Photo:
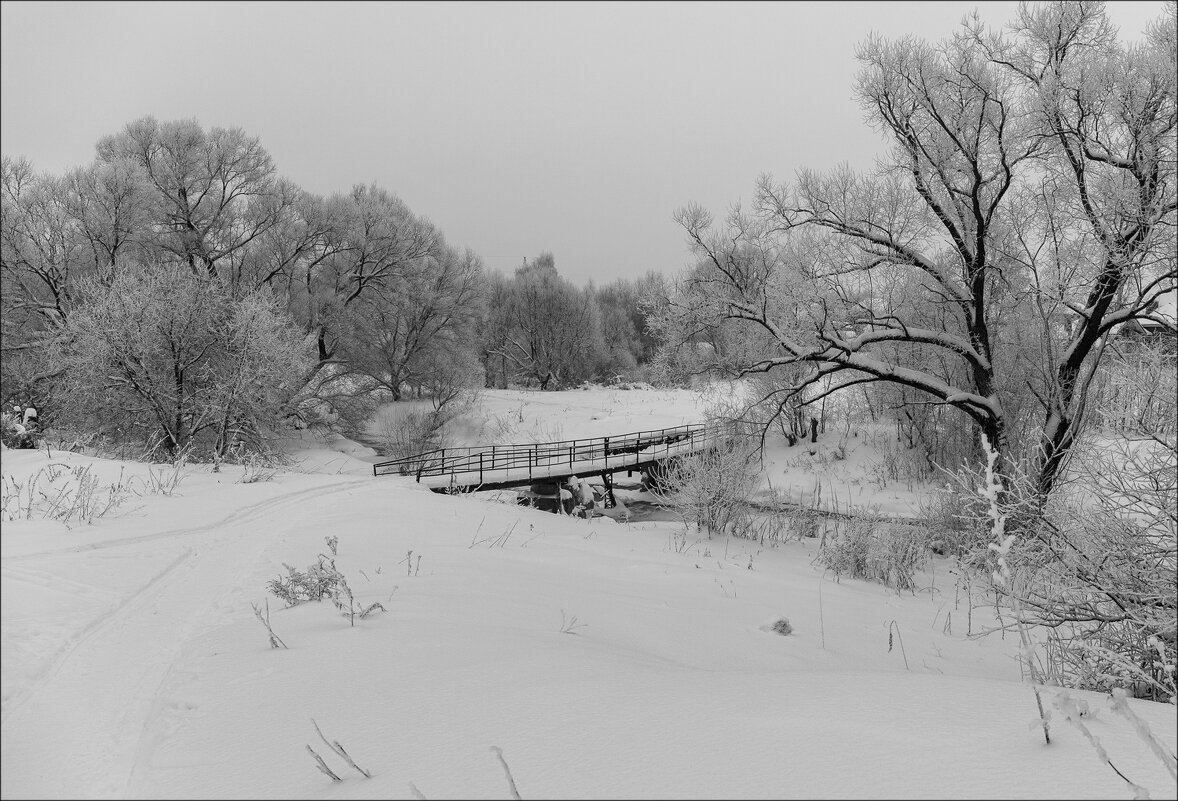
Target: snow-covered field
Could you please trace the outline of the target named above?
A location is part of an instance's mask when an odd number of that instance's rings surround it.
[[[969,637],[994,623],[992,610],[969,609],[950,561],[934,560],[915,595],[824,573],[812,564],[818,541],[806,539],[769,547],[743,540],[701,540],[672,522],[585,521],[477,498],[439,496],[405,478],[371,476],[372,451],[338,439],[303,442],[291,469],[259,483],[241,483],[242,467],[190,466],[172,495],[149,492],[167,478],[161,468],[54,452],[3,451],[6,505],[0,544],[1,796],[23,797],[277,798],[504,798],[512,793],[498,747],[522,798],[1129,798],[1132,792],[1058,710],[1053,716],[1051,745],[1044,745],[1031,688],[1021,682],[1014,636]],[[490,392],[454,435],[471,444],[607,435],[701,421],[704,406],[689,392],[598,389],[557,393]],[[875,442],[860,436],[835,460],[827,437],[815,451],[777,447],[766,456],[766,484],[804,499],[823,485],[824,498],[893,514],[914,513],[922,487],[881,479]],[[18,519],[13,485],[56,487],[87,465],[103,486],[121,481],[135,490],[124,504],[90,524]],[[290,607],[269,595],[270,624],[288,648],[273,649],[251,605],[267,603],[266,582],[329,555],[331,537],[337,537],[335,562],[361,606],[384,606],[351,625],[328,600]],[[1157,798],[1178,798],[1174,781],[1134,732],[1096,693],[1073,693],[1091,706],[1083,721],[1118,769]],[[1173,706],[1134,701],[1130,704],[1172,754],[1178,738]],[[365,778],[324,743],[311,720],[369,773]],[[309,744],[343,781],[319,772]],[[793,632],[773,631],[783,617]],[[65,466],[50,483],[49,465]]]

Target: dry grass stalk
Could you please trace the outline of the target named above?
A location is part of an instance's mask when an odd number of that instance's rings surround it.
[[[331,778],[334,782],[339,782],[343,780],[331,770],[317,753],[307,744],[306,748],[316,761],[319,770]]]
[[[503,756],[502,751],[498,746],[491,746],[491,749],[496,755],[503,767],[507,778],[511,795],[516,801],[520,801],[521,797],[518,790],[510,769]]]
[[[358,766],[338,741],[328,741],[312,717],[312,723],[320,737],[328,747],[347,762],[347,764],[366,778],[371,778],[371,774],[366,770]]]
[[[285,644],[273,631],[270,624],[269,619],[268,599],[267,598],[265,616],[263,616],[261,608],[254,602],[252,605],[256,616],[259,620],[266,628],[269,636],[269,641],[272,648],[288,648]]]

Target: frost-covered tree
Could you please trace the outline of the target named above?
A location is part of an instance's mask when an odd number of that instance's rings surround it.
[[[1175,287],[1175,17],[1172,6],[1137,45],[1119,44],[1100,3],[1072,2],[1023,7],[1006,33],[986,32],[975,18],[938,45],[909,37],[894,41],[872,38],[861,45],[856,90],[870,122],[892,145],[890,157],[873,173],[801,171],[791,185],[760,179],[754,212],[735,210],[721,227],[698,205],[677,214],[700,263],[661,317],[665,337],[682,343],[729,320],[766,338],[770,345],[729,365],[738,374],[766,373],[788,366],[802,368],[799,380],[780,390],[783,395],[806,392],[807,403],[858,384],[884,383],[913,390],[924,402],[950,407],[963,414],[1001,456],[1000,471],[1022,454],[1034,462],[1034,487],[1042,497],[1053,489],[1085,415],[1087,390],[1110,332],[1128,321],[1148,317],[1157,297]]]
[[[37,174],[28,160],[3,157],[0,202],[0,278],[3,282],[4,324],[8,341],[27,341],[27,337],[18,336],[21,331],[38,331],[55,328],[63,322],[71,309],[74,283],[85,271],[87,263],[85,244],[77,235],[67,208],[65,184],[62,180],[46,174]]]
[[[88,429],[105,428],[118,440],[142,442],[148,449],[174,455],[194,445],[206,449],[219,458],[240,442],[253,451],[262,447],[264,439],[287,411],[286,404],[302,387],[301,379],[313,361],[311,345],[267,288],[236,298],[222,284],[192,273],[186,260],[151,264],[150,268],[127,268],[108,284],[90,278],[79,286],[79,303],[51,347],[50,359],[61,367],[63,379],[54,397],[57,420]]]
[[[658,279],[650,272],[638,281],[618,279],[597,289],[595,295],[600,310],[608,359],[606,367],[612,374],[625,374],[641,364],[649,363],[654,356],[655,346],[653,338],[646,328],[645,316],[641,307],[641,299],[644,289]]]
[[[305,324],[316,336],[319,360],[325,363],[335,356],[340,337],[352,324],[351,317],[357,313],[354,307],[379,295],[391,297],[402,290],[402,285],[441,245],[440,233],[427,221],[417,218],[403,201],[392,193],[377,186],[356,185],[349,194],[337,194],[323,202],[315,212],[322,230],[317,246],[318,253],[305,260],[298,271],[305,307]]]
[[[103,358],[117,358],[107,351],[123,347],[122,368],[135,368],[139,345],[122,320],[107,333],[77,327],[116,313],[113,298],[123,293],[158,320],[166,290],[157,280],[174,280],[177,300],[168,326],[185,330],[181,342],[201,353],[234,352],[231,346],[200,334],[202,315],[229,326],[229,310],[236,314],[265,295],[310,336],[318,358],[282,381],[297,381],[320,402],[315,411],[353,409],[350,419],[361,421],[375,399],[362,397],[382,387],[398,396],[405,386],[444,397],[452,386],[482,385],[475,331],[481,313],[481,264],[476,254],[451,248],[430,222],[418,217],[395,195],[377,186],[358,186],[325,199],[305,192],[280,176],[259,140],[238,128],[204,128],[195,120],[164,121],[145,116],[98,142],[95,161],[61,177],[36,173],[28,160],[4,157],[0,215],[0,296],[3,350],[0,354],[0,397],[24,403],[36,399],[78,424],[88,399],[81,379],[92,380],[94,392],[109,392],[107,377],[86,365],[64,380],[65,369],[103,342]],[[202,385],[203,356],[181,371],[188,357],[181,348],[170,357],[185,377],[165,403],[145,372],[130,383],[134,421],[150,410],[168,449],[210,435],[211,418],[190,409],[191,402],[211,403],[211,387],[230,380],[218,374]],[[222,416],[212,449],[222,451],[237,430],[237,412]],[[86,315],[75,326],[69,318],[84,306]],[[177,277],[176,265],[185,266],[193,280]],[[240,408],[243,396],[238,394],[225,408]],[[151,283],[135,288],[126,281],[148,279]]]
[[[446,395],[457,389],[483,386],[483,374],[477,358],[476,326],[482,311],[482,261],[471,251],[459,252],[445,245],[439,235],[430,253],[407,265],[387,288],[367,292],[348,307],[347,331],[338,348],[337,359],[342,368],[336,375],[360,377],[366,385],[382,388],[398,401],[407,390],[437,390]]]
[[[490,313],[495,319],[490,325],[502,336],[488,358],[500,358],[517,377],[537,383],[543,390],[596,376],[606,357],[600,310],[590,289],[578,289],[558,274],[552,253],[544,252],[538,258],[516,270],[504,306],[491,308]]]
[[[200,271],[212,276],[225,271],[232,260],[241,259],[251,242],[279,223],[294,194],[280,178],[270,156],[257,139],[238,128],[215,128],[205,131],[195,119],[160,122],[148,115],[127,125],[120,133],[102,138],[96,147],[98,163],[111,166],[129,161],[141,167],[153,197],[154,244],[161,250],[185,262],[194,273]]]

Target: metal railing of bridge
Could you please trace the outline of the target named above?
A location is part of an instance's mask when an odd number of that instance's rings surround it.
[[[471,483],[479,483],[514,472],[527,471],[527,478],[543,478],[562,468],[571,470],[575,465],[591,463],[594,470],[615,468],[619,470],[658,459],[660,449],[666,457],[702,450],[710,445],[721,433],[716,427],[693,424],[613,436],[544,443],[497,445],[436,449],[407,457],[379,462],[373,465],[374,476],[395,474],[414,477],[420,482],[423,477],[471,475]]]

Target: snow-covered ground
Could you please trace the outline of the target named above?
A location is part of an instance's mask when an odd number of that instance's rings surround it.
[[[371,477],[372,450],[335,438],[301,443],[292,469],[260,482],[242,484],[243,468],[190,466],[172,495],[150,493],[165,477],[161,468],[54,452],[3,451],[6,505],[0,544],[1,796],[24,797],[263,798],[503,798],[511,794],[498,746],[522,798],[712,798],[1129,798],[1132,792],[1056,710],[1051,745],[1044,745],[1031,688],[1020,680],[1015,637],[969,637],[994,624],[992,609],[970,609],[951,562],[935,560],[914,594],[822,573],[814,564],[815,539],[764,547],[746,540],[704,540],[671,522],[584,521],[472,497],[442,497],[404,477]],[[465,444],[599,436],[701,421],[702,405],[691,392],[597,389],[556,393],[487,393],[478,412],[466,418]],[[887,513],[914,513],[922,487],[885,481],[873,467],[877,444],[862,436],[835,459],[825,438],[814,451],[780,447],[766,455],[766,482],[796,498],[818,492]],[[102,486],[122,481],[139,493],[91,524],[18,519],[13,484],[57,487],[86,465]],[[1178,798],[1178,786],[1131,728],[1094,693],[1073,693],[1091,706],[1083,721],[1121,772],[1160,798]],[[352,626],[328,600],[284,608],[265,583],[330,555],[331,537],[338,537],[336,563],[361,606],[384,605]],[[1131,706],[1172,754],[1178,737],[1173,706],[1133,701]],[[273,649],[251,606],[268,601],[272,628],[289,648]],[[363,777],[323,742],[311,719],[366,772]],[[338,784],[319,771],[308,745],[340,776]],[[48,467],[66,465],[51,483]],[[792,633],[773,630],[786,617]]]

